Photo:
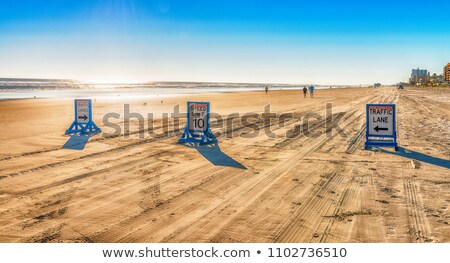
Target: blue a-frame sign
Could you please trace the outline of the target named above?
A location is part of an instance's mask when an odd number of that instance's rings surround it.
[[[186,127],[180,139],[179,138],[179,143],[190,143],[188,142],[198,143],[201,145],[217,142],[217,138],[215,137],[210,129],[210,102],[195,102],[187,101],[187,118]]]
[[[96,126],[92,119],[92,99],[74,99],[74,120],[69,129],[66,130],[65,134],[75,134],[79,133],[83,135],[95,133],[100,133],[101,129]]]
[[[396,104],[366,104],[366,135],[365,150],[369,149],[371,146],[386,147],[394,147],[397,152],[398,148],[397,141],[396,118]]]

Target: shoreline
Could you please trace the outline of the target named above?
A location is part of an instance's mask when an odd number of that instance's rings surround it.
[[[137,87],[133,88],[96,89],[95,88],[83,89],[35,89],[31,91],[18,89],[11,90],[7,89],[0,89],[0,101],[31,99],[73,99],[78,98],[101,99],[114,99],[120,97],[124,98],[129,97],[130,99],[151,98],[166,97],[185,96],[203,94],[215,94],[238,93],[264,92],[264,88],[242,88],[238,87],[224,88],[211,88],[207,87],[203,88],[190,88],[186,87],[174,88],[169,87],[159,88],[142,88]],[[275,91],[301,91],[303,87],[277,87],[269,89],[269,93]],[[317,87],[314,89],[323,91],[327,90],[344,89],[365,89],[369,87],[332,87],[332,89],[325,87]],[[51,95],[46,96],[41,93],[51,93],[60,92],[63,94]],[[27,94],[27,97],[13,97],[17,95],[21,94]],[[13,96],[9,98],[3,96]],[[86,95],[82,95],[81,93],[86,93]],[[134,93],[133,95],[126,93]]]

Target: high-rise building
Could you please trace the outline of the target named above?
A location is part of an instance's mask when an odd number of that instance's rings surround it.
[[[410,80],[411,85],[412,84],[421,83],[425,83],[429,82],[429,78],[430,78],[428,71],[426,69],[422,69],[416,68],[418,69],[412,69]]]
[[[422,77],[427,76],[428,72],[426,69],[422,69],[416,68],[418,69],[412,69],[411,78],[418,77]]]
[[[444,68],[443,77],[444,75],[444,80],[446,81],[450,81],[450,63],[448,63]]]

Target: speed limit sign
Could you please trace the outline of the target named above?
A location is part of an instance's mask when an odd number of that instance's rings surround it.
[[[191,142],[198,142],[201,144],[205,144],[210,143],[218,141],[217,140],[210,130],[209,112],[210,112],[210,102],[187,102],[187,125],[183,134],[179,141],[180,143]]]
[[[209,105],[205,103],[197,103],[193,102],[195,103],[188,103],[189,119],[189,130],[192,131],[202,131],[202,132],[206,131],[207,127],[206,123],[207,121],[208,109]]]

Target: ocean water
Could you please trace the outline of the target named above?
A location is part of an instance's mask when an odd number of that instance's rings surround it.
[[[125,84],[92,84],[66,80],[25,79],[0,79],[0,100],[24,99],[61,98],[65,98],[69,99],[76,98],[139,98],[164,96],[165,97],[191,94],[214,93],[239,92],[264,91],[266,86],[263,84],[252,84],[202,83],[177,83],[173,82],[159,83]],[[305,85],[283,85],[269,84],[269,90],[301,90]],[[316,86],[317,89],[329,89],[331,86]],[[351,86],[332,86],[332,88],[342,88]]]

